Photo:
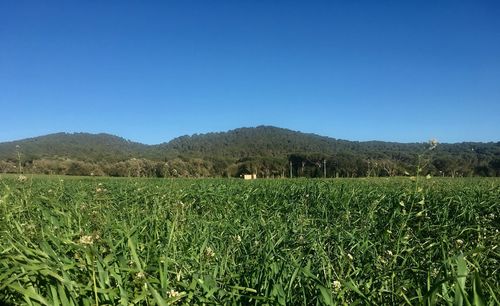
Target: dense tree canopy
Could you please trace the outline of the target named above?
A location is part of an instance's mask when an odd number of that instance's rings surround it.
[[[344,177],[389,176],[427,174],[443,176],[500,176],[500,142],[441,144],[431,150],[428,143],[399,143],[375,141],[363,142],[347,141],[268,126],[260,126],[255,128],[241,128],[226,132],[183,136],[158,145],[145,145],[107,134],[60,133],[12,142],[0,143],[0,172],[7,173],[27,172],[36,173],[78,175],[141,176],[170,177],[236,177],[246,173],[256,173],[260,177]]]

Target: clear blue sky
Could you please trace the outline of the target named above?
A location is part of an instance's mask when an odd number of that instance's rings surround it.
[[[14,1],[0,1],[0,142],[63,131],[107,132],[148,144],[164,142],[181,135],[227,130],[244,126],[272,125],[349,140],[425,141],[433,137],[443,142],[500,141],[500,1],[490,1],[260,1]]]

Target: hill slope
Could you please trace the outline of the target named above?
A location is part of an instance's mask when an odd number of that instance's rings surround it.
[[[157,146],[157,150],[202,157],[210,157],[239,158],[251,156],[268,156],[277,157],[289,154],[295,152],[319,152],[330,153],[334,152],[337,145],[341,143],[344,145],[350,143],[345,141],[339,141],[332,138],[320,136],[313,134],[308,134],[270,126],[260,126],[253,128],[241,128],[225,132],[204,134],[189,136],[184,136],[174,139],[168,143]]]
[[[58,158],[66,158],[84,161],[98,161],[102,160],[109,161],[116,161],[142,155],[147,151],[148,146],[140,143],[132,142],[116,136],[108,134],[70,133],[56,133],[32,138],[9,142],[0,143],[0,160],[16,159],[16,153],[18,149],[23,154],[25,159]]]
[[[241,128],[225,132],[204,134],[179,137],[167,143],[156,146],[156,150],[162,152],[174,152],[178,154],[184,154],[201,157],[218,157],[235,158],[263,156],[280,157],[295,153],[319,153],[325,155],[330,155],[340,153],[373,153],[378,150],[393,151],[404,150],[402,151],[416,150],[423,147],[423,144],[407,144],[375,141],[367,142],[357,142],[337,139],[319,135],[299,132],[271,126],[260,126],[253,128]]]
[[[22,153],[22,161],[28,164],[38,160],[66,160],[91,163],[90,167],[80,163],[76,168],[70,164],[50,172],[81,174],[96,172],[111,175],[130,175],[131,166],[147,170],[134,170],[137,175],[145,175],[164,176],[169,175],[192,176],[233,176],[248,172],[258,172],[262,176],[282,176],[289,171],[291,161],[293,176],[324,176],[322,165],[326,162],[328,176],[401,175],[416,168],[419,153],[425,155],[425,172],[441,175],[500,175],[500,143],[472,143],[440,144],[431,154],[426,143],[397,143],[377,141],[363,142],[348,141],[269,126],[259,126],[254,128],[241,128],[225,132],[201,134],[178,137],[168,142],[156,145],[145,145],[107,134],[70,133],[59,133],[11,142],[0,143],[0,161],[4,161],[0,172],[14,171],[4,162],[14,165],[17,159],[17,150]],[[132,158],[141,159],[143,164],[129,162]],[[38,168],[46,166],[39,163]],[[72,167],[72,171],[63,170]]]

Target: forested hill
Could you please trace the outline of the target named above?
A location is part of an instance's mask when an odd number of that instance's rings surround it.
[[[175,152],[179,154],[183,154],[201,157],[214,157],[235,158],[256,157],[260,156],[265,157],[280,157],[285,156],[291,153],[315,153],[320,152],[326,154],[332,154],[342,148],[342,150],[356,150],[357,144],[353,142],[339,140],[314,134],[308,134],[270,126],[260,126],[253,128],[240,128],[226,132],[202,134],[190,136],[183,136],[175,139],[167,143],[158,146],[159,151]]]
[[[341,153],[366,154],[389,153],[396,154],[402,151],[411,152],[422,148],[424,144],[419,143],[407,144],[375,141],[361,142],[342,140],[308,133],[304,133],[271,126],[259,126],[254,128],[240,128],[226,132],[212,133],[178,137],[167,143],[156,146],[157,152],[167,152],[190,156],[203,157],[235,158],[239,159],[250,157],[281,157],[296,153],[329,155]]]
[[[98,134],[80,133],[57,133],[31,138],[9,142],[0,143],[0,160],[8,160],[17,159],[17,151],[21,152],[24,158],[28,160],[46,158],[65,158],[86,161],[118,161],[142,155],[147,151],[149,146],[135,142],[132,142],[113,135],[102,133]]]
[[[329,177],[338,176],[356,177],[367,176],[387,176],[413,174],[419,163],[423,173],[452,176],[500,176],[500,142],[440,144],[431,151],[428,143],[397,143],[377,141],[361,142],[342,140],[269,126],[261,126],[253,128],[241,128],[225,132],[201,134],[178,137],[168,142],[156,145],[145,145],[108,134],[68,133],[59,133],[11,142],[0,143],[0,172],[18,172],[18,151],[23,171],[38,173],[52,173],[80,175],[147,176],[184,176],[188,177],[223,176],[237,176],[241,174],[255,172],[261,177],[290,176],[290,164],[293,176],[319,177],[325,174]]]

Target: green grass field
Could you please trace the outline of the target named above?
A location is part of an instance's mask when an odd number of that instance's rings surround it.
[[[19,181],[16,176],[2,176],[0,183],[0,304],[61,305],[180,305],[249,304],[256,305],[405,305],[499,305],[500,283],[500,179],[408,179],[259,180],[251,181],[223,179],[132,179],[49,177],[29,177]]]

